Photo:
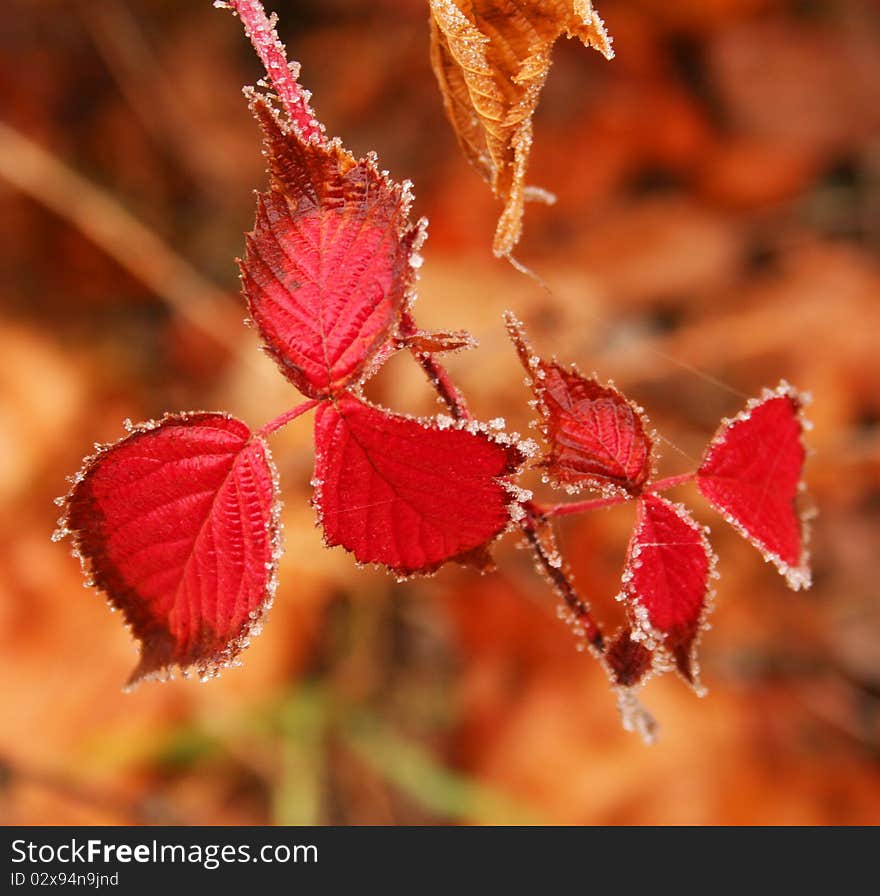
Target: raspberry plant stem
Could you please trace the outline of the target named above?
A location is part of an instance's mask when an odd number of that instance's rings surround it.
[[[215,0],[215,6],[230,9],[240,17],[246,34],[262,62],[274,89],[291,120],[303,138],[323,140],[323,131],[309,105],[309,93],[302,88],[297,79],[298,65],[291,70],[283,43],[279,39],[275,26],[277,19],[275,15],[267,16],[261,2],[257,0]]]
[[[271,434],[277,431],[300,416],[316,407],[321,402],[318,400],[309,400],[283,413],[267,423],[258,431],[258,435],[263,437]]]
[[[285,48],[275,29],[276,15],[267,16],[260,0],[215,0],[215,6],[230,9],[240,17],[246,34],[258,55],[285,110],[303,138],[323,140],[323,131],[309,104],[309,95],[297,81],[298,67],[290,69]],[[456,420],[470,419],[466,401],[443,366],[431,355],[425,355],[413,351],[413,355],[425,373],[429,381]],[[415,332],[418,328],[409,312],[403,312],[401,319],[401,329],[403,336]]]
[[[539,564],[553,584],[555,588],[584,630],[585,637],[592,647],[600,653],[604,651],[604,639],[600,626],[593,617],[590,607],[578,594],[573,584],[565,572],[548,554],[538,534],[537,527],[540,523],[528,512],[522,523],[523,533],[530,548]]]
[[[429,381],[449,410],[455,420],[466,420],[471,419],[466,400],[461,392],[454,384],[448,372],[435,358],[433,354],[426,354],[412,349],[411,353],[424,372]],[[417,332],[418,328],[412,316],[408,310],[401,314],[401,323],[400,328],[402,336],[408,336]]]
[[[540,518],[545,519],[582,513],[622,504],[631,499],[628,495],[621,494],[606,498],[590,499],[582,501],[549,505],[535,505]],[[692,471],[687,473],[665,478],[649,483],[644,492],[648,493],[658,493],[663,492],[695,479],[696,473]]]

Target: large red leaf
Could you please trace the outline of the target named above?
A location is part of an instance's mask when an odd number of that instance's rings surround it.
[[[606,492],[639,494],[652,472],[652,442],[642,410],[629,401],[613,386],[600,384],[596,379],[584,377],[574,369],[566,369],[554,362],[548,362],[535,355],[526,340],[521,326],[511,314],[506,315],[509,332],[524,366],[534,393],[542,431],[548,445],[548,452],[541,462],[551,481],[574,491],[587,487]]]
[[[382,564],[401,575],[431,571],[450,560],[485,564],[487,544],[510,526],[512,517],[522,512],[515,498],[516,490],[509,480],[523,460],[521,449],[501,434],[493,434],[471,422],[462,428],[445,417],[435,421],[422,421],[390,413],[364,403],[349,394],[321,406],[316,417],[315,501],[328,545],[342,545],[353,553],[358,561]]]
[[[695,649],[710,597],[710,579],[714,574],[714,558],[704,529],[693,520],[686,509],[654,494],[645,494],[639,498],[636,523],[629,546],[621,596],[626,602],[634,637],[651,650],[655,649],[674,663],[686,680],[695,684],[697,676]]]
[[[697,480],[701,492],[731,525],[759,549],[767,560],[774,563],[792,589],[808,588],[811,582],[805,524],[796,507],[805,455],[802,437],[804,424],[801,415],[803,399],[789,384],[783,383],[775,390],[765,390],[761,398],[751,401],[735,419],[725,422],[709,446],[698,472]]]
[[[129,682],[193,666],[204,677],[230,662],[245,645],[273,595],[278,538],[274,479],[267,447],[242,422],[219,413],[167,415],[160,423],[137,427],[131,434],[88,459],[67,497],[59,535],[70,534],[90,582],[106,593],[112,606],[121,610],[134,635],[141,641],[141,659]]]
[[[263,128],[265,150],[270,166],[270,191],[258,195],[255,229],[246,237],[247,253],[241,266],[243,287],[251,315],[269,352],[286,376],[307,396],[318,399],[341,391],[363,375],[366,365],[394,331],[409,293],[418,261],[416,250],[423,237],[423,226],[409,223],[410,185],[395,184],[377,169],[374,156],[358,162],[336,141],[302,137],[275,114],[261,94],[251,93],[251,107]]]

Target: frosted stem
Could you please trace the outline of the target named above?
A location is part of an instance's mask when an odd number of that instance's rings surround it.
[[[522,524],[523,533],[538,562],[583,629],[587,640],[599,652],[604,651],[604,640],[601,629],[592,614],[590,607],[577,593],[574,586],[562,568],[559,567],[547,553],[534,527],[534,522],[526,516]]]
[[[472,418],[467,405],[466,400],[461,392],[454,384],[447,370],[435,358],[432,354],[426,354],[411,348],[411,353],[424,372],[441,399],[447,406],[454,419],[459,420],[467,420]],[[409,311],[404,311],[401,316],[400,332],[402,336],[408,336],[417,332],[418,328],[412,316]]]
[[[687,473],[658,480],[650,484],[646,491],[653,493],[657,493],[669,490],[677,486],[693,480],[696,475],[695,470]]]
[[[265,424],[257,433],[261,436],[266,436],[275,432],[315,407],[320,403],[318,400],[309,400],[283,413],[274,419]]]
[[[241,343],[218,324],[218,311],[229,305],[229,295],[209,281],[154,232],[128,211],[125,203],[70,168],[67,164],[9,125],[0,120],[0,176],[68,222],[148,288],[184,319],[234,355],[240,355]]]
[[[605,498],[591,499],[575,502],[563,503],[552,505],[537,505],[539,513],[542,518],[547,518],[578,514],[624,503],[629,498],[622,494]]]
[[[304,139],[316,138],[323,139],[323,128],[317,120],[309,104],[309,95],[298,82],[298,64],[289,64],[285,46],[280,40],[275,28],[276,16],[267,17],[260,0],[220,0],[214,5],[233,10],[241,19],[246,34],[263,64],[271,83],[290,119]]]

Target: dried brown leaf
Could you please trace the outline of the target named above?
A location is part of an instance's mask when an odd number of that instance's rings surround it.
[[[550,198],[546,193],[526,187],[525,178],[532,139],[532,118],[549,69],[552,48],[559,36],[576,37],[610,59],[614,55],[604,25],[589,0],[430,0],[432,41],[431,48],[432,64],[441,89],[447,112],[468,161],[480,172],[504,206],[492,244],[495,255],[508,257],[521,236],[524,201],[531,198]]]

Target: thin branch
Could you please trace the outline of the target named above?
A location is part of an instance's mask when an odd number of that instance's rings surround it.
[[[463,394],[455,385],[445,367],[437,361],[433,354],[418,351],[415,347],[410,347],[411,354],[422,369],[429,381],[449,410],[455,420],[472,419]],[[400,327],[401,335],[406,336],[412,335],[419,330],[409,310],[402,313]]]
[[[576,502],[561,503],[550,505],[535,505],[541,519],[547,519],[553,517],[559,517],[578,514],[618,505],[630,500],[628,495],[620,494],[605,498],[589,499]]]
[[[289,63],[285,46],[280,40],[275,27],[278,17],[274,14],[267,16],[260,0],[215,0],[215,7],[230,9],[240,17],[246,34],[262,62],[274,88],[288,115],[302,137],[307,140],[311,138],[323,139],[323,127],[316,118],[309,104],[310,95],[298,83],[299,63]]]
[[[318,400],[309,400],[283,413],[267,423],[258,431],[258,435],[263,436],[269,435],[277,431],[302,415],[316,407],[321,402]]]
[[[604,651],[604,639],[600,626],[593,616],[590,607],[578,594],[573,584],[561,566],[549,555],[536,530],[537,522],[528,514],[522,522],[522,531],[536,559],[573,615],[576,622],[583,628],[586,639],[600,653]]]
[[[652,493],[657,493],[669,490],[673,488],[691,481],[696,477],[696,472],[692,471],[686,473],[657,480],[649,484],[645,491]]]

